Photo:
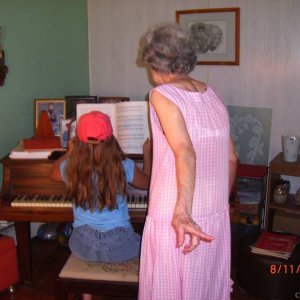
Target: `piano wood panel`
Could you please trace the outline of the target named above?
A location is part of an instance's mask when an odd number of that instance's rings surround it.
[[[66,192],[64,184],[60,182],[55,182],[49,179],[48,176],[53,163],[53,161],[49,160],[10,160],[11,187],[10,194],[23,194],[46,195],[52,195],[54,194],[65,195]]]

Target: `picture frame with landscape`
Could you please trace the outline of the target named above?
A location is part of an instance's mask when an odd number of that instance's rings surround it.
[[[190,30],[193,34],[195,41],[195,45],[197,53],[197,64],[204,65],[239,65],[239,49],[240,27],[240,7],[235,7],[233,8],[218,8],[206,9],[184,10],[176,11],[176,22],[182,27]]]
[[[65,99],[35,99],[34,102],[34,116],[35,128],[37,128],[39,123],[40,115],[42,111],[46,111],[48,114],[49,119],[51,123],[54,133],[55,137],[60,135],[60,122],[61,120],[66,118],[66,103]]]

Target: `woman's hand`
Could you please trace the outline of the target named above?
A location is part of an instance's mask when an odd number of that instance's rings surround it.
[[[176,247],[182,246],[185,240],[186,234],[189,238],[189,242],[184,245],[182,253],[187,254],[194,250],[200,243],[201,240],[207,242],[211,242],[214,238],[206,234],[202,230],[188,214],[174,214],[171,224],[176,234]]]

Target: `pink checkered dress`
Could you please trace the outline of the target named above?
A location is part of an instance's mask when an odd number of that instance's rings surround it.
[[[193,203],[193,218],[201,226],[202,230],[215,238],[211,243],[202,242],[194,251],[187,255],[181,254],[182,250],[175,247],[175,234],[171,226],[172,215],[177,193],[174,155],[169,146],[162,131],[158,118],[152,106],[150,107],[151,123],[154,144],[152,148],[154,152],[148,214],[144,229],[142,245],[140,272],[139,300],[223,300],[230,299],[231,286],[232,282],[230,278],[230,260],[231,256],[230,241],[230,224],[228,203],[229,187],[229,141],[230,129],[227,111],[223,102],[209,86],[204,94],[185,91],[170,84],[165,84],[154,88],[179,107],[185,119],[187,128],[197,155],[196,166],[196,182]]]

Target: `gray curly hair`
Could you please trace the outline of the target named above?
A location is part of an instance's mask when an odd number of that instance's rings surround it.
[[[192,34],[188,31],[185,30],[176,24],[166,24],[164,25],[156,26],[152,28],[146,33],[142,39],[142,47],[141,56],[142,62],[151,67],[151,69],[165,73],[180,74],[188,74],[194,69],[197,59],[194,41]]]

